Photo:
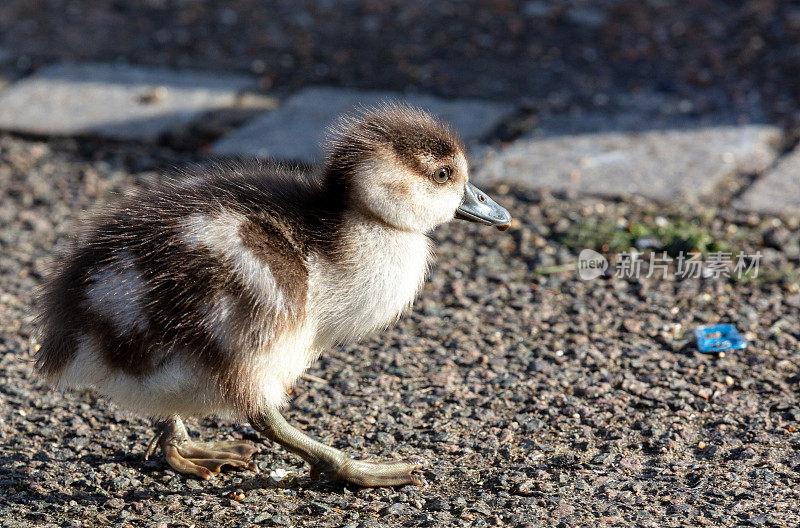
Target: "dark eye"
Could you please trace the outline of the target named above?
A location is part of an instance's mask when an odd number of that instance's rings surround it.
[[[437,169],[433,174],[433,178],[436,183],[442,184],[448,181],[451,175],[451,168],[444,166]]]

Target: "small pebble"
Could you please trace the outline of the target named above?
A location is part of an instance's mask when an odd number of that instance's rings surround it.
[[[236,501],[241,501],[245,499],[245,495],[243,491],[244,490],[238,489],[235,491],[230,493],[229,496],[230,499]]]

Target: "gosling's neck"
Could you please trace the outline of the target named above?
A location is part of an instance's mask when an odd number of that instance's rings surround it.
[[[342,249],[350,265],[358,266],[374,264],[383,261],[383,257],[390,257],[395,260],[401,256],[413,257],[415,254],[418,258],[427,259],[431,250],[429,237],[425,233],[414,230],[406,229],[393,225],[377,215],[356,210],[350,210],[343,215],[342,222]]]
[[[389,325],[408,309],[422,286],[430,265],[432,253],[430,239],[422,233],[399,230],[359,215],[348,213],[343,218],[344,237],[336,255],[315,261],[310,270],[309,291],[313,293],[309,311],[317,322],[317,335],[315,346],[320,348],[360,338]]]

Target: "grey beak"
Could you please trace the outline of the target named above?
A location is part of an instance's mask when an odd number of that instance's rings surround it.
[[[461,219],[496,227],[502,231],[506,230],[510,226],[511,216],[507,210],[495,202],[475,186],[467,182],[463,200],[456,213],[455,217]]]

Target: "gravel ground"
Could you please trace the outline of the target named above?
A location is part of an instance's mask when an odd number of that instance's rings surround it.
[[[682,108],[691,113],[763,103],[774,117],[790,120],[800,103],[800,8],[796,2],[764,0],[733,2],[722,0],[537,0],[518,2],[503,0],[411,0],[280,0],[266,3],[258,0],[205,1],[167,0],[128,1],[112,0],[4,0],[0,5],[0,44],[10,51],[21,71],[54,59],[109,61],[113,60],[204,69],[250,71],[260,75],[263,87],[278,90],[316,84],[371,88],[408,89],[451,96],[474,96],[528,102],[533,108],[611,107],[632,92],[652,92],[684,100]]]
[[[298,457],[261,442],[260,473],[226,473],[208,483],[176,475],[160,457],[144,462],[143,451],[152,431],[148,423],[87,392],[65,395],[49,391],[33,373],[30,356],[35,343],[30,306],[50,257],[66,243],[77,219],[116,193],[155,182],[160,168],[187,160],[187,155],[163,149],[58,141],[46,143],[0,135],[0,458],[0,526],[43,526],[390,526],[785,526],[797,523],[800,482],[800,381],[798,352],[800,299],[797,282],[781,270],[798,269],[798,219],[777,219],[721,210],[658,206],[642,200],[620,201],[555,196],[506,187],[491,190],[518,220],[505,234],[458,222],[437,231],[439,262],[412,313],[393,328],[362,343],[327,351],[305,380],[295,389],[288,418],[313,435],[352,453],[427,457],[425,488],[361,489],[310,480]],[[762,251],[766,279],[747,283],[724,280],[629,280],[613,278],[582,282],[572,273],[537,274],[534,270],[573,261],[578,249],[564,244],[565,235],[587,219],[650,221],[654,214],[686,219],[746,252]],[[748,349],[721,357],[701,354],[686,343],[694,325],[717,321],[733,321],[752,343]],[[200,438],[258,438],[249,426],[210,418],[188,426]],[[282,480],[269,475],[276,469],[290,472]]]

